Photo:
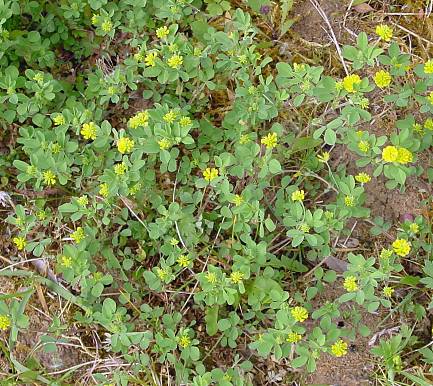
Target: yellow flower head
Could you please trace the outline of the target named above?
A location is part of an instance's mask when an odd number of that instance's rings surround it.
[[[419,232],[419,225],[416,223],[411,223],[409,226],[409,230],[413,233],[415,234]]]
[[[351,207],[355,206],[355,200],[354,196],[350,195],[346,195],[344,199],[345,204],[347,207]]]
[[[57,114],[59,115],[56,115],[53,119],[55,125],[57,126],[65,124],[65,117],[61,114]]]
[[[238,271],[233,271],[230,276],[230,280],[235,284],[236,284],[240,283],[243,279],[244,278],[244,274],[242,272]]]
[[[345,356],[347,354],[348,344],[341,339],[340,339],[334,343],[331,347],[331,351],[334,356],[339,357]]]
[[[370,150],[370,143],[368,141],[362,140],[358,143],[358,148],[361,152],[366,153]]]
[[[428,102],[429,100],[429,103],[433,105],[433,91],[432,93],[431,91],[427,97]]]
[[[144,54],[142,52],[139,52],[135,53],[133,57],[134,57],[134,59],[138,62],[140,62],[144,60]]]
[[[16,246],[18,250],[23,250],[25,247],[27,243],[25,238],[23,237],[14,237],[13,240],[13,242]]]
[[[248,134],[244,134],[240,136],[239,143],[242,145],[246,144],[251,141],[251,140]]]
[[[355,180],[358,182],[363,183],[361,184],[367,183],[371,181],[371,177],[366,173],[362,172],[355,176]]]
[[[290,310],[292,317],[298,322],[304,322],[307,318],[308,320],[308,311],[303,307],[297,306],[293,308]]]
[[[77,229],[71,234],[71,238],[78,244],[85,238],[85,234],[83,228],[81,227],[77,227]]]
[[[376,72],[374,76],[374,81],[376,85],[380,88],[384,88],[389,86],[391,84],[392,78],[389,72],[383,70],[379,70],[381,71]]]
[[[411,249],[411,243],[404,239],[397,239],[393,242],[392,247],[394,252],[398,255],[404,257],[406,256],[410,253]]]
[[[179,123],[181,127],[185,127],[191,125],[192,123],[192,122],[191,118],[187,116],[184,116],[180,118]]]
[[[386,162],[396,162],[398,158],[399,153],[397,147],[393,146],[386,146],[382,151],[382,160]]]
[[[206,280],[211,284],[216,284],[217,280],[216,274],[213,272],[207,272],[205,276]]]
[[[427,74],[433,74],[433,60],[431,59],[427,61],[424,65],[424,72]]]
[[[293,192],[291,196],[292,201],[296,202],[297,201],[301,202],[305,199],[305,195],[304,190],[297,190]]]
[[[107,198],[109,194],[109,187],[107,183],[102,183],[99,188],[99,194],[105,198]]]
[[[123,163],[119,163],[115,165],[114,166],[114,171],[116,175],[120,176],[124,175],[127,169],[127,165],[126,164],[122,162]]]
[[[394,288],[387,286],[383,288],[383,293],[386,297],[390,297],[392,296],[394,292]]]
[[[156,60],[158,56],[158,53],[156,52],[151,52],[146,55],[144,61],[146,66],[154,67],[156,64]]]
[[[406,164],[412,162],[413,160],[413,153],[408,150],[402,147],[399,147],[398,150],[398,155],[396,161],[397,162],[402,164]]]
[[[184,334],[179,339],[179,346],[184,349],[191,345],[191,340],[188,335]]]
[[[271,133],[268,134],[268,135],[261,139],[261,143],[265,145],[267,149],[272,149],[275,147],[276,147],[278,141],[277,138],[277,134],[273,132]]]
[[[159,141],[158,140],[158,144],[161,150],[166,150],[170,148],[171,147],[171,143],[168,139],[164,138]]]
[[[99,22],[99,15],[94,14],[91,19],[92,26],[93,25],[97,25]]]
[[[289,343],[295,343],[299,342],[302,338],[302,335],[299,334],[294,332],[289,332],[291,333],[288,333],[286,340]]]
[[[354,292],[358,290],[358,286],[356,277],[354,276],[347,276],[344,281],[343,286],[346,290],[348,292]]]
[[[427,118],[425,122],[424,123],[424,127],[428,130],[429,130],[433,131],[433,119],[431,118]]]
[[[83,124],[83,125],[80,132],[83,137],[87,140],[92,139],[90,140],[95,140],[97,136],[97,127],[94,122],[89,122],[91,123],[87,123]]]
[[[161,267],[157,267],[157,270],[156,268],[158,278],[162,281],[164,281],[168,278],[169,274],[169,272],[165,269],[159,268]]]
[[[50,170],[48,170],[43,172],[43,182],[45,185],[52,186],[56,184],[56,175]]]
[[[88,203],[88,197],[85,195],[78,197],[77,199],[77,203],[81,206],[86,206]]]
[[[147,111],[143,111],[138,113],[129,119],[128,123],[130,128],[135,129],[141,126],[144,127],[148,126],[149,115]]]
[[[376,34],[383,40],[387,42],[389,42],[391,39],[393,35],[393,31],[392,28],[387,25],[381,24],[376,27]]]
[[[11,325],[11,319],[6,315],[0,315],[0,330],[4,330],[4,331],[8,329]]]
[[[300,230],[304,233],[309,233],[310,231],[310,227],[309,225],[304,223],[305,224],[301,224],[299,227]]]
[[[238,195],[235,195],[233,199],[232,198],[232,202],[236,205],[234,206],[240,206],[244,201],[243,197],[242,196],[237,194]]]
[[[118,151],[122,154],[130,153],[133,150],[134,146],[134,141],[131,139],[127,137],[121,137],[117,142],[117,147]]]
[[[323,152],[319,155],[317,157],[319,161],[319,162],[326,163],[329,161],[330,157],[330,153],[325,151],[326,152]]]
[[[106,19],[101,25],[101,29],[106,33],[108,33],[112,30],[113,26],[111,20]]]
[[[165,39],[169,34],[169,29],[165,26],[161,27],[156,30],[156,36],[160,39]]]
[[[354,86],[359,84],[361,83],[361,79],[359,75],[355,74],[354,74],[346,76],[343,80],[343,87],[347,92],[352,93],[356,91]]]
[[[210,182],[216,178],[217,178],[219,173],[217,168],[206,168],[204,172],[203,171],[203,176],[206,181]]]
[[[170,124],[174,122],[176,120],[177,114],[174,110],[170,110],[170,111],[166,113],[163,117],[163,120],[166,122]]]
[[[33,80],[39,83],[40,84],[44,81],[44,77],[43,73],[38,73],[34,75]]]
[[[170,57],[167,62],[169,67],[173,68],[174,69],[179,69],[183,63],[183,57],[177,54],[175,54]]]
[[[389,249],[385,249],[384,247],[381,251],[380,256],[380,258],[385,259],[385,260],[390,258],[392,256],[393,252],[393,250]]]
[[[191,264],[191,260],[185,255],[180,255],[177,260],[176,260],[180,267],[184,268],[189,266]]]
[[[60,263],[63,267],[68,268],[72,267],[72,258],[64,255],[63,254],[60,258]]]

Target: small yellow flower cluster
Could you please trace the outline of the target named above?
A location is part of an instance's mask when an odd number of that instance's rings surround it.
[[[230,276],[230,280],[235,284],[236,284],[240,283],[243,279],[244,278],[244,274],[242,272],[238,271],[233,271]]]
[[[239,143],[242,145],[249,143],[251,140],[248,134],[244,134],[240,136]]]
[[[52,186],[56,184],[56,175],[50,170],[46,170],[48,171],[44,171],[42,175],[43,177],[43,182],[45,185]]]
[[[424,65],[424,72],[427,74],[433,74],[433,60],[431,59],[429,59]]]
[[[203,171],[203,176],[206,181],[210,182],[218,177],[219,171],[218,173],[218,169],[214,168],[208,168],[210,167],[206,168],[204,172]]]
[[[44,81],[44,77],[43,73],[38,73],[34,75],[33,80],[40,84]]]
[[[376,72],[373,79],[374,79],[375,84],[380,88],[384,88],[389,86],[391,84],[392,78],[389,72],[383,70],[379,70],[381,71]]]
[[[358,143],[358,148],[361,152],[366,153],[370,150],[370,143],[368,141],[362,140]]]
[[[169,276],[169,272],[165,269],[159,268],[159,267],[155,270],[157,270],[157,274],[159,278],[161,281],[165,281]]]
[[[354,93],[356,91],[355,89],[355,85],[359,85],[361,83],[361,79],[359,75],[355,74],[353,74],[345,77],[342,82],[343,86],[343,87],[346,91],[350,93]]]
[[[385,259],[385,260],[390,258],[392,256],[393,252],[393,250],[389,249],[385,249],[384,247],[381,251],[380,256],[380,258]]]
[[[102,28],[103,32],[108,33],[112,30],[113,26],[111,20],[107,19],[101,24],[101,30]]]
[[[299,230],[303,232],[304,233],[309,233],[310,231],[310,226],[307,224],[304,223],[299,226]]]
[[[288,333],[286,340],[289,343],[295,343],[299,342],[302,338],[302,335],[299,334],[294,332],[289,332],[291,333]]]
[[[355,180],[363,184],[367,183],[371,181],[371,177],[366,173],[362,172],[355,176]]]
[[[156,36],[160,39],[165,39],[169,34],[169,29],[165,26],[161,27],[156,30]]]
[[[433,119],[431,118],[427,118],[425,122],[424,123],[424,129],[425,127],[428,131],[429,130],[433,131]]]
[[[325,151],[326,152],[323,152],[319,155],[317,157],[319,161],[319,162],[323,163],[327,163],[329,161],[330,157],[330,153]]]
[[[355,200],[354,196],[350,195],[346,195],[344,199],[345,205],[348,207],[354,207],[355,205]]]
[[[164,138],[159,141],[158,140],[158,144],[161,150],[166,150],[170,148],[171,147],[171,143],[168,139]]]
[[[215,273],[213,272],[207,272],[205,276],[206,280],[211,284],[216,284],[217,280],[217,277]]]
[[[298,322],[304,322],[307,318],[308,320],[308,310],[303,307],[297,306],[293,308],[290,310],[292,317]]]
[[[168,123],[170,124],[174,122],[176,120],[177,116],[177,114],[174,110],[170,110],[170,111],[166,113],[163,117],[163,120]]]
[[[60,263],[63,267],[68,268],[72,267],[72,258],[64,255],[62,255],[59,260],[60,260]]]
[[[411,243],[404,239],[396,239],[392,244],[393,251],[398,255],[402,257],[406,256],[410,253],[411,249]]]
[[[358,290],[358,286],[356,277],[351,275],[349,276],[347,276],[344,281],[343,286],[346,290],[348,292],[354,292]]]
[[[302,202],[305,198],[305,194],[304,190],[297,190],[293,192],[291,196],[292,201],[296,202],[297,201]]]
[[[375,31],[378,36],[385,41],[388,42],[390,41],[393,35],[393,31],[392,28],[387,25],[382,24],[377,26]]]
[[[87,123],[83,124],[83,125],[80,132],[83,137],[87,140],[92,139],[90,140],[95,140],[97,136],[97,127],[94,122],[89,122],[91,123]]]
[[[413,154],[407,149],[403,147],[390,146],[386,146],[382,151],[382,159],[386,162],[394,162],[402,164],[406,164],[412,162],[413,158]]]
[[[52,154],[59,154],[62,149],[62,146],[58,143],[52,143],[51,146],[51,150]]]
[[[25,247],[27,243],[25,238],[20,236],[21,237],[14,237],[12,241],[16,246],[18,250],[23,250]]]
[[[127,169],[127,165],[123,162],[121,163],[117,163],[119,164],[114,165],[114,171],[116,175],[120,176],[124,175]]]
[[[409,226],[409,230],[413,233],[415,234],[419,232],[419,225],[416,223],[411,223]]]
[[[84,195],[77,198],[77,202],[79,205],[84,207],[85,206],[88,204],[88,197],[85,195]]]
[[[71,238],[78,244],[85,238],[85,234],[83,228],[81,227],[77,227],[77,229],[71,234]]]
[[[243,196],[242,195],[238,195],[238,194],[233,197],[232,202],[233,202],[235,206],[240,206],[244,201],[243,197],[241,197]]]
[[[158,53],[156,52],[149,52],[145,57],[144,61],[146,66],[153,67],[156,65],[156,60],[158,56]]]
[[[147,111],[143,111],[138,113],[129,119],[128,123],[130,128],[135,129],[141,126],[144,127],[148,126],[149,115]]]
[[[66,123],[65,117],[61,114],[57,114],[59,115],[56,115],[53,119],[55,125],[57,126],[62,125]]]
[[[191,118],[187,116],[184,116],[180,118],[179,123],[181,127],[185,127],[191,125],[192,123],[192,122]]]
[[[117,147],[118,151],[122,154],[126,154],[131,152],[133,150],[134,146],[134,141],[131,139],[127,137],[121,137],[117,142]]]
[[[6,315],[0,315],[0,330],[4,330],[4,331],[8,329],[11,325],[11,319]]]
[[[170,57],[167,62],[168,66],[174,69],[179,69],[183,63],[183,57],[177,54],[175,54]]]
[[[184,334],[179,339],[179,346],[184,349],[191,345],[191,340],[188,335]]]
[[[345,356],[347,354],[348,344],[341,339],[340,339],[334,343],[331,347],[331,351],[334,356],[339,357]]]
[[[107,183],[102,183],[99,188],[99,193],[102,197],[107,198],[109,194],[109,187]]]
[[[191,260],[185,255],[180,255],[176,261],[179,265],[179,266],[183,268],[187,267],[191,264]]]
[[[273,133],[269,133],[268,135],[261,139],[261,143],[265,145],[267,149],[272,149],[276,146],[278,142],[277,135],[276,133],[272,132]]]
[[[394,292],[394,288],[387,286],[383,288],[383,293],[386,297],[390,297],[392,296]]]

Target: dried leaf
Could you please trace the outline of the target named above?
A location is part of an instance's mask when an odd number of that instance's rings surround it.
[[[375,10],[370,6],[370,5],[366,3],[362,3],[362,4],[357,5],[352,8],[359,13],[364,14],[364,13],[368,13]]]

